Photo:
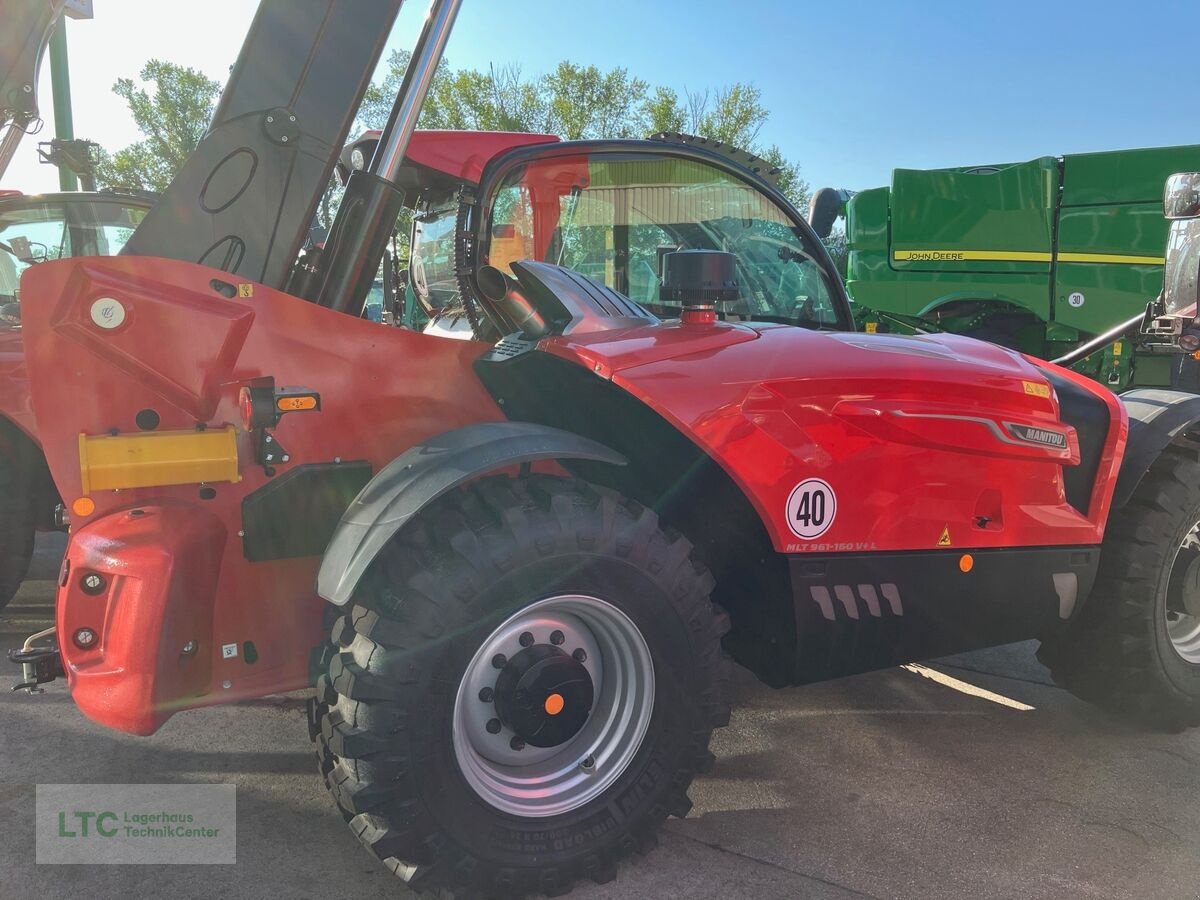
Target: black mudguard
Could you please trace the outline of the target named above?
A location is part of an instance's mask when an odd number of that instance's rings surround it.
[[[1113,499],[1113,509],[1119,508],[1130,500],[1146,472],[1169,444],[1194,426],[1200,431],[1200,396],[1162,389],[1136,389],[1120,395],[1129,415],[1129,436]]]
[[[392,537],[429,503],[457,486],[490,472],[520,464],[549,459],[588,460],[623,466],[627,460],[617,452],[594,441],[566,431],[524,422],[492,422],[472,425],[439,435],[401,454],[367,484],[344,513],[325,552],[318,575],[317,592],[332,604],[344,606],[373,559]]]

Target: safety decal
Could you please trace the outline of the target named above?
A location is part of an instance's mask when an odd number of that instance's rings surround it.
[[[95,299],[91,306],[90,313],[91,319],[96,326],[108,330],[120,327],[126,319],[126,309],[117,299],[106,297]]]
[[[1052,395],[1049,385],[1035,382],[1023,381],[1023,385],[1025,394],[1044,398],[1048,398]]]
[[[239,298],[252,298],[254,295],[254,287],[253,283],[239,283],[237,286]]]
[[[952,546],[952,541],[948,527],[946,524],[937,542],[937,546],[942,547]]]
[[[804,540],[814,540],[826,532],[834,520],[837,509],[836,495],[828,483],[818,478],[811,478],[803,481],[794,488],[788,498],[786,512],[788,524],[793,534]]]
[[[236,658],[238,654],[238,645],[234,643],[222,645],[222,658],[227,659]]]

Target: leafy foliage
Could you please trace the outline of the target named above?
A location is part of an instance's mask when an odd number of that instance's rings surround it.
[[[798,166],[787,159],[777,146],[762,147],[757,139],[770,114],[762,102],[761,90],[752,84],[737,83],[715,90],[679,92],[668,86],[653,86],[620,67],[605,71],[564,61],[548,74],[532,79],[525,77],[518,65],[490,66],[487,70],[455,69],[444,59],[434,79],[418,125],[423,128],[495,130],[556,134],[568,140],[642,137],[656,132],[683,132],[701,135],[753,152],[781,170],[779,178],[783,192],[802,210],[808,202],[808,185],[800,176]],[[411,58],[405,50],[392,53],[384,81],[369,88],[359,115],[363,128],[381,128],[386,123],[390,106]]]
[[[762,147],[757,139],[769,116],[758,87],[740,82],[715,90],[679,92],[669,86],[653,86],[620,67],[605,71],[563,60],[549,74],[528,79],[518,65],[490,66],[486,69],[453,69],[445,59],[436,73],[419,124],[424,128],[552,133],[571,140],[639,137],[663,131],[699,134],[753,152],[780,169],[779,182],[783,191],[800,210],[806,207],[810,188],[778,146]],[[140,71],[140,84],[130,79],[118,79],[112,90],[125,100],[144,139],[110,155],[102,151],[97,180],[101,187],[163,191],[208,128],[222,86],[196,70],[152,58]],[[384,80],[369,87],[358,114],[362,128],[382,128],[412,55],[405,51],[392,52]],[[319,209],[319,217],[328,228],[340,196],[330,195]]]
[[[198,71],[169,62],[151,58],[139,73],[141,82],[152,85],[152,93],[130,79],[118,79],[112,90],[126,101],[136,124],[144,139],[112,154],[102,153],[98,170],[98,184],[103,188],[119,188],[161,191],[165,189],[176,171],[200,141],[210,123],[221,86]]]

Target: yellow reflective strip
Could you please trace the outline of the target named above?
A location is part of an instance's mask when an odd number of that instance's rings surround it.
[[[87,495],[95,491],[212,482],[238,482],[240,478],[238,466],[237,431],[232,425],[223,429],[164,431],[114,435],[78,435],[82,492]]]
[[[1108,263],[1138,265],[1153,265],[1162,266],[1165,262],[1164,257],[1087,253],[1063,252],[1058,254],[1058,261],[1066,262]]]
[[[898,262],[949,262],[972,261],[1036,262],[1050,262],[1055,258],[1051,253],[1012,251],[953,250],[946,249],[923,249],[919,250],[893,250],[893,259]],[[1057,255],[1058,262],[1146,265],[1163,266],[1165,261],[1163,257],[1131,255],[1070,252],[1062,252]]]
[[[895,250],[893,254],[895,261],[924,262],[992,261],[1029,262],[1049,262],[1053,259],[1051,253],[1014,251],[952,250],[944,249],[923,249],[921,250]]]

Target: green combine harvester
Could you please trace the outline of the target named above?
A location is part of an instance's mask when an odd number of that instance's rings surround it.
[[[852,193],[827,188],[815,194],[809,216],[819,235],[828,235],[838,215],[845,215],[849,251],[848,286],[861,330],[903,333],[946,331],[970,335],[1048,359],[1060,359],[1117,391],[1133,386],[1170,386],[1198,389],[1187,357],[1156,353],[1136,340],[1138,316],[1161,291],[1167,227],[1162,208],[1163,184],[1173,173],[1200,169],[1200,145],[1045,157],[1022,163],[930,170],[895,169],[891,186]]]

